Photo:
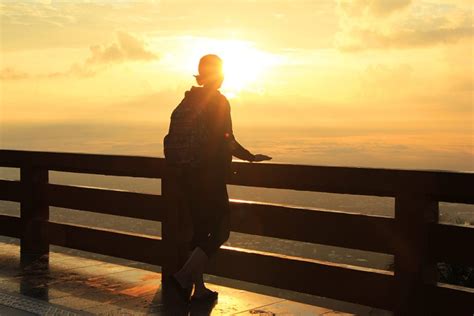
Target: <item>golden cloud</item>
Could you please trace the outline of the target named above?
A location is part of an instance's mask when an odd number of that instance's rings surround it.
[[[339,9],[348,13],[349,14],[354,15],[369,14],[377,16],[386,16],[392,13],[409,6],[412,2],[412,0],[389,0],[391,1],[383,0],[339,0],[338,5]]]
[[[445,7],[440,4],[412,3],[412,1],[402,0],[387,1],[377,0],[357,0],[353,1],[341,0],[338,3],[338,10],[340,26],[340,31],[336,36],[336,46],[343,51],[356,51],[372,49],[396,49],[433,46],[433,45],[453,43],[464,39],[473,37],[472,10],[462,9],[454,5]],[[401,11],[404,7],[409,9]]]
[[[155,53],[147,50],[144,42],[128,33],[121,31],[117,32],[117,42],[106,46],[98,45],[91,46],[90,49],[92,55],[86,60],[86,64],[90,65],[95,64],[106,64],[116,62],[121,62],[129,60],[140,60],[147,61],[159,58]]]
[[[31,78],[47,78],[51,79],[71,76],[82,77],[91,77],[104,70],[113,64],[135,61],[150,61],[160,58],[157,54],[147,49],[145,42],[126,32],[120,31],[117,34],[117,41],[106,45],[94,45],[90,47],[90,56],[85,61],[72,64],[69,69],[65,71],[53,72],[42,74],[31,75],[25,72],[17,70],[11,67],[4,68],[0,73],[0,80],[15,80]]]
[[[10,67],[4,67],[0,72],[0,80],[14,80],[25,79],[29,77],[29,75],[25,72],[20,71]]]

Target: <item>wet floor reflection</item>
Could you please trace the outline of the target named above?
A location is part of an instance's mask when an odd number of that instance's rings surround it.
[[[242,312],[274,313],[278,311],[282,313],[316,315],[333,312],[325,308],[297,303],[277,297],[260,294],[250,291],[216,284],[216,279],[209,280],[210,288],[219,292],[219,300],[215,305],[195,304],[186,305],[179,301],[172,302],[163,299],[162,274],[153,266],[145,266],[139,263],[115,259],[111,262],[104,261],[102,257],[95,255],[91,258],[51,252],[49,257],[43,257],[28,261],[24,255],[20,256],[19,244],[0,243],[0,293],[10,294],[19,300],[29,297],[36,302],[42,301],[42,307],[64,309],[80,314],[130,315],[147,313],[153,315],[208,315],[215,313],[227,315]]]
[[[34,257],[30,257],[22,255],[19,264],[19,268],[13,276],[18,281],[19,287],[19,292],[23,295],[47,302],[50,301],[48,284],[50,283],[53,277],[51,274],[48,256]],[[217,302],[209,303],[185,304],[179,296],[170,289],[159,286],[151,301],[145,301],[141,302],[142,306],[140,309],[145,308],[147,313],[153,315],[200,316],[210,315]],[[119,306],[122,302],[117,302]]]

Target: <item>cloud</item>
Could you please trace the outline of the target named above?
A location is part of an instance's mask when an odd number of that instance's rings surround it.
[[[340,30],[335,39],[336,46],[343,51],[357,51],[373,49],[399,49],[419,47],[426,47],[435,45],[452,43],[473,37],[472,10],[463,9],[454,5],[429,4],[424,2],[416,3],[405,0],[388,1],[376,0],[359,0],[353,1],[339,0],[338,7]],[[392,14],[397,11],[401,14]],[[401,11],[404,7],[409,9]]]
[[[345,51],[357,51],[369,49],[409,48],[418,47],[424,47],[441,44],[453,43],[465,38],[469,38],[473,36],[474,28],[461,26],[451,28],[441,27],[429,30],[406,29],[387,34],[381,32],[376,30],[362,29],[353,29],[350,34],[353,40],[344,40],[339,43],[339,48]]]
[[[125,32],[119,31],[117,34],[117,42],[106,46],[100,45],[91,46],[90,49],[92,55],[86,60],[86,64],[90,65],[97,64],[107,64],[117,62],[122,62],[127,60],[136,61],[148,61],[159,58],[158,56],[152,52],[147,50],[144,42]]]
[[[5,26],[6,25],[16,25],[35,26],[46,25],[62,27],[75,21],[71,15],[59,10],[46,1],[40,1],[27,3],[19,1],[6,1],[0,4],[0,15]]]
[[[83,62],[73,64],[67,72],[48,74],[48,77],[69,76],[90,77],[104,70],[112,64],[116,64],[133,61],[150,61],[160,58],[157,54],[147,49],[145,42],[134,36],[124,31],[119,31],[117,34],[117,41],[107,45],[94,45],[90,47],[90,51],[91,55]]]
[[[16,69],[10,67],[6,67],[1,70],[0,71],[0,80],[14,80],[25,79],[29,77],[29,75],[25,72],[20,71]]]
[[[4,68],[0,73],[0,80],[14,80],[32,78],[46,78],[50,79],[68,77],[72,76],[79,77],[91,77],[104,70],[111,65],[116,64],[133,61],[150,61],[160,58],[157,54],[147,49],[145,42],[126,32],[120,31],[117,34],[117,41],[106,45],[96,45],[90,46],[90,56],[85,61],[72,64],[68,70],[32,75],[15,69],[10,67]]]
[[[401,9],[408,7],[412,2],[412,0],[339,0],[338,5],[339,9],[344,11],[349,14],[354,15],[369,14],[377,16],[386,16],[391,14]]]

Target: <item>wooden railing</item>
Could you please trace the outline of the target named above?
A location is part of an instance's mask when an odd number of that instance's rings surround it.
[[[236,232],[364,250],[394,255],[394,272],[372,269],[224,246],[211,261],[207,272],[216,275],[395,311],[396,315],[417,315],[428,314],[471,315],[474,311],[474,290],[437,283],[436,262],[462,263],[474,266],[474,228],[438,223],[438,201],[474,204],[474,173],[467,172],[418,171],[277,164],[232,162],[233,172],[228,184],[257,187],[390,197],[395,198],[395,218],[290,207],[269,204],[231,201],[231,229]],[[164,276],[174,272],[183,260],[187,229],[176,205],[173,170],[166,167],[164,159],[160,158],[5,150],[0,150],[0,167],[20,168],[21,181],[0,180],[0,199],[21,202],[21,218],[0,215],[0,234],[21,239],[21,258],[34,258],[47,254],[51,244],[114,256],[162,266]],[[103,213],[162,222],[162,238],[54,222],[49,222],[49,206]],[[162,194],[158,195],[53,184],[48,182],[48,174],[50,170],[68,172],[162,179]]]

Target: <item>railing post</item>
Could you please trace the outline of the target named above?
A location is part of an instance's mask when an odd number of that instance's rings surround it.
[[[429,253],[429,236],[428,229],[430,224],[438,221],[439,212],[438,207],[438,202],[432,200],[426,196],[406,194],[396,195],[395,204],[395,231],[397,235],[395,247],[395,284],[396,288],[395,295],[395,304],[394,309],[395,315],[424,315],[428,313],[428,308],[430,304],[427,294],[424,290],[426,284],[435,284],[437,280],[436,262],[432,259]]]
[[[21,183],[21,204],[20,208],[22,232],[21,237],[21,261],[22,265],[27,265],[40,259],[44,262],[48,263],[49,259],[48,223],[49,217],[49,207],[46,195],[46,187],[48,183],[48,170],[30,166],[23,166],[20,171]]]
[[[187,258],[187,247],[190,236],[189,218],[183,203],[183,196],[179,189],[177,175],[179,171],[175,168],[167,166],[163,175],[161,184],[162,188],[162,195],[164,199],[166,208],[165,215],[162,224],[162,239],[166,252],[165,261],[162,267],[162,276],[166,284],[166,279],[181,268]]]

